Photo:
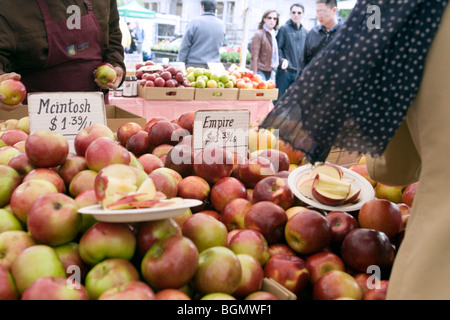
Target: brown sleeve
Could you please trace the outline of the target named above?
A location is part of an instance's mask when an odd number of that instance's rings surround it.
[[[251,56],[250,69],[256,74],[258,67],[258,62],[261,45],[262,38],[261,37],[261,31],[260,33],[258,29],[254,35],[252,39],[251,52]]]

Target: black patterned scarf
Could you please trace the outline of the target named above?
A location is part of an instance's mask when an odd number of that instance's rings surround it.
[[[428,51],[436,33],[448,0],[359,0],[338,34],[330,44],[308,64],[299,78],[278,101],[274,109],[267,116],[259,127],[277,129],[281,139],[291,144],[294,149],[302,151],[311,163],[324,162],[333,146],[350,152],[365,153],[375,156],[380,156],[404,119],[408,109],[416,95],[420,84]]]

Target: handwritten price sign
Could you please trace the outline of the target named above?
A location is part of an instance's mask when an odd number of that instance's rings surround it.
[[[71,149],[73,149],[73,141],[78,132],[87,127],[95,123],[107,125],[106,119],[103,94],[99,92],[56,92],[52,93],[31,93],[28,97],[28,106],[30,121],[30,131],[33,132],[39,130],[47,130],[56,131],[64,135],[69,142]]]

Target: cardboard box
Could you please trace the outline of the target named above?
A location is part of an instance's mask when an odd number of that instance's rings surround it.
[[[138,84],[138,96],[147,100],[194,100],[195,92],[195,88],[179,88],[157,87],[144,87]]]
[[[239,93],[238,100],[277,100],[278,98],[278,89],[239,89]]]
[[[235,88],[196,88],[195,91],[195,100],[222,100],[220,101],[229,100],[237,100],[238,98],[239,93],[239,89]]]
[[[119,107],[111,105],[105,105],[105,112],[107,120],[107,124],[110,129],[115,133],[121,125],[127,122],[135,122],[139,124],[144,128],[147,122],[146,118],[140,116],[133,113],[127,111]],[[0,110],[0,121],[11,119],[19,119],[23,117],[28,116],[28,106],[22,106],[15,110],[9,111]]]

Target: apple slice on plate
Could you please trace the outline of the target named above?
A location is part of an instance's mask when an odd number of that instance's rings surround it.
[[[312,200],[316,200],[313,195],[312,192],[313,185],[314,181],[314,178],[308,178],[310,179],[305,179],[298,185],[298,189],[301,194],[306,197]]]
[[[352,204],[358,202],[361,195],[361,190],[362,189],[358,188],[351,187],[349,194],[343,204]]]
[[[324,163],[326,164],[322,164],[315,167],[314,168],[311,173],[311,177],[315,177],[318,173],[323,174],[334,178],[339,180],[343,178],[343,172],[341,168],[335,165],[328,163]]]
[[[337,206],[343,204],[346,200],[350,192],[351,184],[345,181],[331,177],[325,174],[318,173],[315,177],[313,182],[312,189],[312,194],[315,199],[319,202],[325,205],[333,206]]]

